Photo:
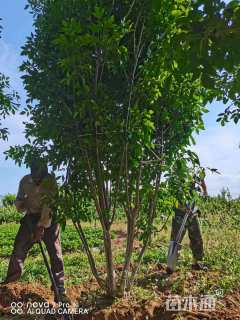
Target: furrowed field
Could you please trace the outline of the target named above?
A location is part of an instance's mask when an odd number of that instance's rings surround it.
[[[187,235],[184,239],[180,258],[178,264],[177,272],[169,276],[165,271],[167,254],[171,223],[171,216],[157,220],[156,229],[150,246],[144,256],[142,266],[131,292],[132,304],[141,305],[146,302],[158,300],[164,295],[199,296],[204,295],[215,295],[219,301],[219,312],[226,312],[225,296],[233,301],[232,296],[236,295],[235,299],[239,299],[238,294],[240,275],[240,252],[239,239],[240,217],[240,201],[228,199],[221,197],[215,197],[202,202],[200,221],[204,240],[205,252],[205,261],[209,267],[209,272],[191,271],[192,258]],[[103,300],[98,301],[103,294],[92,278],[86,255],[73,224],[69,220],[66,227],[62,232],[62,245],[64,257],[66,280],[69,294],[78,300],[90,305],[98,306],[100,304],[101,308],[109,303]],[[0,208],[0,241],[1,245],[0,252],[0,280],[4,279],[15,236],[19,226],[17,222],[21,217],[13,207]],[[27,283],[36,283],[40,286],[50,286],[46,269],[37,245],[35,245],[26,259],[24,273],[21,280],[22,287]],[[83,223],[85,233],[97,262],[97,268],[104,271],[105,265],[103,247],[102,233],[99,225],[96,220],[93,224]],[[123,262],[123,254],[125,247],[125,236],[126,232],[124,220],[120,220],[113,227],[112,236],[115,255],[114,259],[117,272],[121,270]],[[110,308],[118,308],[126,303],[128,297],[116,299]],[[134,255],[136,256],[141,247],[141,241],[135,241]],[[235,302],[236,315],[239,311],[239,302]],[[225,314],[215,319],[225,319]],[[232,319],[237,319],[232,313]],[[199,319],[196,312],[196,319]]]

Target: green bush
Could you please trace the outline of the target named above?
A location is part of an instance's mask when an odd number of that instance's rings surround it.
[[[6,194],[3,198],[2,201],[2,203],[4,207],[13,206],[16,199],[16,195],[12,194],[8,193],[10,194]]]
[[[23,215],[16,210],[15,206],[9,205],[8,206],[0,207],[0,224],[14,222],[19,222]]]
[[[240,227],[240,200],[236,199],[231,199],[229,195],[228,198],[224,195],[219,195],[221,196],[207,198],[205,201],[203,200],[199,203],[199,207],[202,214],[202,218],[207,222],[211,221],[211,217],[215,217],[219,221],[219,225],[226,224],[231,225],[232,228],[236,228],[239,229]]]
[[[20,227],[16,224],[2,224],[4,225],[0,225],[0,245],[1,243],[0,257],[5,257],[3,258],[9,257],[12,251],[15,237],[18,229]]]

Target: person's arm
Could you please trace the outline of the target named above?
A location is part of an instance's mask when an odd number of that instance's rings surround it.
[[[205,182],[203,178],[201,181],[201,186],[204,196],[207,196],[208,195],[206,183]]]
[[[51,209],[48,208],[44,206],[41,212],[41,216],[33,232],[33,240],[34,242],[38,242],[41,241],[44,236],[45,230],[45,229],[50,227],[51,225],[52,220],[51,217]]]
[[[51,209],[47,207],[43,207],[42,211],[41,212],[41,216],[39,220],[37,225],[39,226],[37,227],[41,227],[46,228],[50,227],[52,220],[51,215],[52,217],[51,213]]]
[[[25,199],[24,186],[23,179],[22,179],[19,184],[19,186],[17,196],[15,201],[15,205],[18,212],[22,212],[26,211]]]
[[[55,200],[55,198],[57,194],[57,183],[54,177],[52,176],[51,176],[44,182],[45,194],[43,201],[43,207],[41,212],[41,216],[39,220],[37,225],[40,227],[49,228],[52,222],[52,211],[50,207],[51,207]]]

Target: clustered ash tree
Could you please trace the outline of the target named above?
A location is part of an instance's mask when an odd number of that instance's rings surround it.
[[[27,160],[35,153],[42,154],[55,169],[66,167],[66,178],[59,191],[58,212],[64,212],[65,218],[71,218],[83,243],[93,274],[101,287],[111,296],[121,295],[130,288],[136,275],[146,248],[150,240],[159,202],[166,194],[167,181],[174,166],[174,172],[185,170],[187,162],[198,163],[196,155],[187,149],[193,141],[193,133],[205,128],[202,119],[207,102],[220,95],[215,86],[221,79],[228,56],[222,56],[222,60],[208,68],[212,58],[209,52],[218,53],[229,39],[229,34],[235,22],[234,11],[225,18],[225,13],[229,7],[220,1],[194,1],[180,0],[144,1],[126,0],[118,1],[100,0],[29,0],[29,6],[33,14],[35,30],[28,38],[22,52],[26,59],[21,68],[29,99],[25,112],[31,117],[26,126],[26,136],[30,143],[20,147],[12,147],[7,154],[20,163]],[[102,227],[106,265],[106,276],[99,272],[80,223],[87,219],[91,202],[95,205],[97,215]],[[111,237],[111,227],[118,215],[119,207],[124,211],[127,223],[127,240],[122,271],[116,274]],[[134,240],[141,235],[142,247],[134,265],[133,258]],[[219,23],[214,28],[210,19],[213,15]],[[225,30],[221,37],[221,44],[216,33]],[[239,61],[234,55],[233,65]],[[238,38],[237,33],[231,37]]]

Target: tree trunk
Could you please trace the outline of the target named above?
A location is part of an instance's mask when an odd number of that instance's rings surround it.
[[[127,287],[128,275],[130,267],[131,259],[133,250],[134,242],[135,230],[135,226],[136,220],[135,215],[130,213],[128,216],[127,235],[127,244],[125,256],[125,263],[123,269],[122,276],[120,281],[119,292],[120,295],[124,295],[124,293]]]
[[[104,236],[104,244],[106,261],[107,277],[106,282],[107,280],[107,294],[112,297],[115,297],[116,295],[116,279],[114,267],[113,263],[112,246],[111,238],[109,229],[105,228],[104,228],[103,232]]]
[[[73,223],[79,235],[82,242],[88,258],[89,264],[91,268],[93,274],[97,281],[99,285],[102,289],[106,289],[105,288],[104,280],[100,277],[96,268],[95,262],[92,254],[88,245],[87,240],[84,233],[80,223],[78,222],[74,222],[73,220]]]
[[[151,225],[152,225],[156,216],[156,210],[157,198],[160,185],[161,176],[161,172],[157,175],[156,184],[154,195],[152,199],[150,199],[150,203],[148,215],[149,219],[148,220],[148,224]],[[128,284],[127,290],[128,289],[129,290],[132,285],[137,273],[138,273],[144,254],[149,243],[151,238],[151,233],[149,233],[145,242],[140,252],[138,257],[136,266],[131,275],[131,278]]]

